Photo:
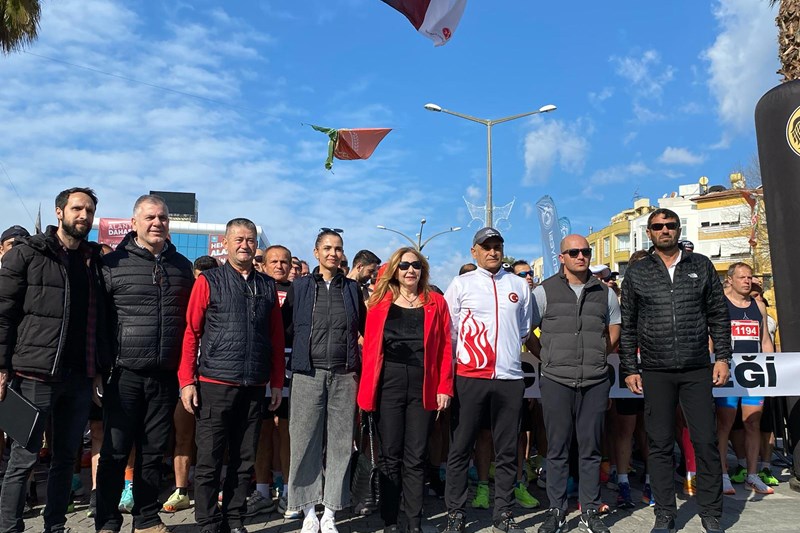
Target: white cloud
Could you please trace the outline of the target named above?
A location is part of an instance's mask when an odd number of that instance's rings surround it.
[[[650,174],[651,170],[647,165],[640,161],[635,161],[628,164],[618,165],[595,171],[585,183],[581,194],[587,198],[592,198],[598,200],[603,200],[605,196],[604,192],[607,190],[612,190],[620,184],[625,183],[632,177],[637,177]]]
[[[767,2],[755,2],[751,0],[718,0],[714,13],[720,27],[720,32],[713,44],[700,56],[708,62],[708,87],[717,102],[717,113],[722,124],[740,132],[751,129],[753,125],[753,115],[756,103],[765,92],[779,82],[779,78],[775,73],[778,67],[776,38],[775,11],[769,9]],[[721,146],[727,145],[729,141],[721,141]]]
[[[623,139],[623,146],[627,146],[632,142],[638,137],[638,132],[636,131],[631,131],[626,134]]]
[[[476,200],[482,197],[482,193],[481,189],[476,186],[468,186],[466,192],[466,197],[471,200]]]
[[[523,205],[523,210],[525,218],[527,219],[531,218],[532,215],[535,214],[536,209],[534,205],[530,202],[523,202],[522,207]]]
[[[580,174],[583,170],[589,149],[589,143],[587,137],[593,133],[593,126],[589,120],[579,119],[573,122],[568,122],[556,120],[545,120],[537,118],[531,121],[534,125],[534,129],[525,136],[525,163],[526,171],[523,181],[524,185],[535,185],[547,183],[550,175],[557,164],[562,171],[573,174]]]
[[[674,78],[675,68],[670,65],[662,66],[660,55],[657,50],[646,50],[641,56],[631,56],[621,57],[613,56],[609,59],[616,67],[616,73],[629,82],[630,86],[637,98],[642,98],[660,100],[664,86]]]
[[[614,92],[612,87],[605,87],[598,92],[590,92],[588,96],[590,103],[596,108],[601,109],[602,105],[601,104],[613,96]]]
[[[694,154],[686,148],[680,147],[674,147],[668,146],[658,159],[659,162],[670,165],[695,165],[703,163],[707,158],[703,155]]]
[[[60,190],[77,185],[94,187],[99,196],[98,217],[128,216],[135,197],[152,189],[197,192],[201,222],[223,222],[235,216],[245,216],[262,225],[270,239],[285,244],[301,257],[310,258],[314,236],[319,226],[344,227],[347,253],[372,246],[382,237],[371,222],[382,223],[426,216],[440,207],[438,196],[405,172],[403,162],[409,155],[385,142],[368,161],[337,161],[333,173],[324,170],[326,137],[296,123],[297,106],[283,76],[268,63],[271,38],[220,11],[191,13],[193,21],[180,24],[156,16],[157,28],[134,11],[140,7],[117,0],[63,0],[43,4],[41,38],[30,50],[34,53],[214,99],[216,103],[147,86],[23,53],[2,58],[2,81],[0,85],[0,125],[13,135],[0,135],[0,160],[32,214],[41,202],[43,223],[56,223],[51,203]],[[0,189],[6,202],[0,216],[0,228],[20,223],[32,228],[32,223],[3,174]],[[341,119],[388,119],[392,113],[381,102],[360,106],[362,114],[336,109]],[[275,117],[249,108],[243,97],[255,87],[266,92],[275,91],[268,104]],[[397,195],[397,182],[409,185],[403,196]]]

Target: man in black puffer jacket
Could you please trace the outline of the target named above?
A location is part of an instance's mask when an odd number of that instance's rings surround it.
[[[55,212],[59,222],[58,228],[48,227],[45,233],[29,237],[18,237],[12,249],[5,254],[0,272],[0,401],[4,400],[8,379],[14,377],[9,387],[40,409],[44,419],[52,416],[52,457],[47,484],[47,504],[43,512],[45,533],[64,532],[66,520],[65,513],[69,500],[73,465],[87,420],[93,390],[102,391],[102,373],[108,366],[103,288],[100,269],[100,247],[85,240],[92,227],[97,201],[94,191],[87,188],[71,188],[57,195]],[[22,517],[27,482],[37,461],[42,442],[43,426],[31,435],[29,444],[14,442],[0,496],[0,530],[4,533],[21,533],[24,529]]]
[[[729,317],[720,280],[710,260],[700,254],[685,251],[679,246],[680,220],[676,213],[667,209],[657,209],[649,215],[647,232],[654,245],[649,256],[637,262],[627,270],[622,287],[622,325],[620,349],[620,368],[628,388],[636,394],[644,393],[646,425],[649,442],[649,470],[655,503],[656,524],[651,533],[672,533],[675,529],[674,519],[677,513],[672,468],[676,409],[679,401],[687,421],[698,464],[697,481],[697,498],[703,526],[708,533],[721,533],[722,497],[721,466],[717,449],[716,427],[712,386],[724,386],[729,378],[731,353]],[[712,369],[708,345],[709,335],[714,343],[716,360]],[[641,356],[637,365],[637,350]]]
[[[119,532],[122,526],[122,517],[118,508],[123,485],[125,468],[132,446],[136,445],[136,461],[133,486],[134,503],[133,518],[135,532],[167,533],[158,515],[160,508],[158,501],[161,461],[168,444],[178,392],[177,372],[186,322],[186,312],[194,278],[191,262],[177,251],[169,240],[169,214],[165,201],[156,195],[143,195],[134,204],[132,223],[134,227],[113,252],[105,256],[103,272],[111,309],[115,364],[113,374],[104,394],[104,438],[98,465],[96,531]]]

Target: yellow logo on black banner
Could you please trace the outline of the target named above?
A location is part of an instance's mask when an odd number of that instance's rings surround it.
[[[786,128],[786,134],[787,142],[793,151],[800,157],[800,107],[797,107],[790,116]]]

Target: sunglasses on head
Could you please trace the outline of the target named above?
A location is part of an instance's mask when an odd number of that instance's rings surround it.
[[[422,261],[410,261],[412,262],[405,261],[401,261],[398,265],[399,270],[404,271],[408,270],[410,266],[411,267],[418,271],[422,269]]]
[[[341,234],[345,231],[343,229],[337,228],[322,227],[321,229],[320,227],[320,233],[327,232],[331,232],[339,234]]]
[[[580,253],[585,257],[589,257],[593,254],[591,248],[574,248],[570,249],[564,250],[560,253],[569,255],[569,257],[573,258],[577,258]]]
[[[665,226],[669,231],[675,230],[680,227],[678,222],[668,222],[666,223],[654,223],[650,224],[649,229],[655,231],[661,231]]]
[[[522,271],[517,273],[516,275],[522,278],[525,278],[529,276],[533,276],[533,271],[529,270],[527,271]]]

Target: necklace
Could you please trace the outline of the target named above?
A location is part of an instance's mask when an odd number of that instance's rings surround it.
[[[400,292],[400,296],[407,302],[410,307],[416,307],[415,303],[418,301],[419,296],[415,295],[413,299],[410,299],[403,294],[401,290]]]

